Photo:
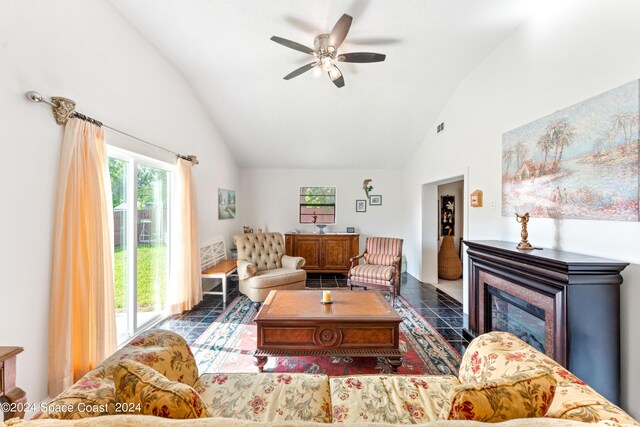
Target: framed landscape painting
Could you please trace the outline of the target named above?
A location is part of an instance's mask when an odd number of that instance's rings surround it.
[[[235,190],[230,190],[218,188],[218,218],[222,220],[223,219],[231,219],[235,218],[236,214],[236,209]]]
[[[504,134],[502,149],[502,216],[514,216],[515,211],[521,214],[529,212],[532,217],[629,221],[639,221],[639,184],[638,177],[639,149],[640,81],[634,81],[525,125]]]

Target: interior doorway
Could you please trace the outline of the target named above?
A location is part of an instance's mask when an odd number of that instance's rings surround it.
[[[436,286],[460,302],[463,302],[462,268],[462,241],[464,237],[464,179],[437,185],[438,197],[438,211],[439,219],[438,224],[439,228],[438,233],[438,282]],[[450,249],[453,242],[453,250]]]
[[[421,215],[422,231],[420,268],[420,280],[434,285],[463,303],[464,311],[468,312],[466,274],[466,262],[464,254],[464,247],[460,247],[461,242],[460,238],[467,238],[469,226],[468,215],[468,168],[459,173],[444,177],[436,178],[427,182],[422,185]],[[454,280],[440,279],[438,273],[438,255],[443,237],[443,219],[441,208],[443,195],[453,196],[453,209],[452,216],[453,223],[452,232],[455,245],[455,250],[462,260],[462,277]],[[444,202],[452,200],[448,198]],[[447,229],[445,235],[449,233]]]

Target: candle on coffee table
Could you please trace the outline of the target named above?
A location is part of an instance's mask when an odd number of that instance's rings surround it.
[[[330,302],[331,300],[331,292],[329,291],[323,291],[323,301],[326,302]]]

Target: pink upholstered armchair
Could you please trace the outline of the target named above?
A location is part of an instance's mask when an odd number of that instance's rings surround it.
[[[368,237],[366,241],[366,248],[364,252],[356,257],[351,258],[351,263],[347,282],[351,290],[353,286],[386,290],[390,292],[392,305],[394,304],[396,295],[400,295],[401,278],[400,280],[403,239],[378,237]],[[364,264],[359,265],[359,260],[364,257]]]

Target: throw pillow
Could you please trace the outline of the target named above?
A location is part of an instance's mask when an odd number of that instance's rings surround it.
[[[440,419],[459,420],[472,420],[486,422],[500,422],[517,418],[530,418],[543,417],[551,405],[556,389],[556,380],[548,371],[534,370],[523,372],[492,382],[476,384],[463,384],[455,387],[451,401],[451,406],[446,405],[440,415]]]
[[[399,260],[401,258],[395,255],[387,254],[368,253],[364,253],[365,262],[368,264],[380,265],[385,266],[394,266]]]
[[[183,419],[192,418],[204,418],[210,416],[202,401],[200,395],[191,387],[185,384],[171,381],[153,369],[135,361],[124,360],[118,363],[114,373],[114,380],[116,400],[125,411],[132,414],[153,415],[162,417]]]

